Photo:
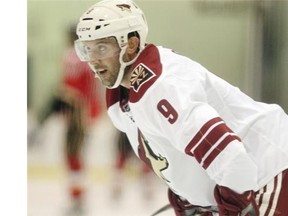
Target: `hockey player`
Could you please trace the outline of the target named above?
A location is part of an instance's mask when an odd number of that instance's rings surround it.
[[[68,192],[68,196],[71,201],[71,209],[70,206],[66,214],[70,216],[82,214],[84,212],[85,192],[86,191],[84,174],[85,170],[85,160],[83,154],[87,135],[89,130],[97,121],[102,113],[103,102],[101,98],[99,82],[94,78],[93,73],[87,64],[79,60],[73,46],[74,42],[77,38],[76,31],[76,25],[69,25],[69,27],[65,32],[66,34],[68,47],[63,54],[62,61],[63,65],[62,66],[63,70],[61,76],[58,88],[56,93],[40,119],[41,125],[54,114],[59,114],[65,117],[65,122],[67,126],[65,137],[64,155],[67,169]]]
[[[76,25],[71,25],[70,30],[67,35],[69,47],[64,54],[63,59],[63,75],[59,89],[59,100],[69,108],[64,111],[64,113],[67,117],[68,126],[66,136],[65,154],[69,179],[69,195],[71,199],[71,207],[67,213],[70,216],[83,214],[86,188],[84,182],[84,176],[85,162],[83,152],[86,143],[86,137],[90,128],[100,118],[102,107],[102,103],[99,82],[95,82],[95,78],[93,81],[93,74],[90,68],[78,59],[73,46],[76,34]]]
[[[113,181],[112,196],[114,200],[119,200],[122,195],[122,188],[124,185],[126,178],[125,173],[129,163],[131,166],[131,160],[134,159],[135,155],[132,148],[126,133],[119,131],[115,160],[113,174]],[[139,172],[137,178],[139,178],[141,183],[147,187],[141,189],[143,197],[148,201],[152,200],[152,189],[151,184],[152,176],[152,172],[149,166],[141,161],[137,161],[141,163],[136,163],[136,164],[132,162],[132,166],[129,168],[137,169],[139,166]]]
[[[108,114],[116,127],[126,133],[137,156],[149,165],[154,171],[169,187],[168,196],[177,216],[198,214],[207,215],[218,214],[222,216],[253,215],[288,215],[287,201],[288,193],[288,118],[282,108],[274,104],[267,104],[255,101],[235,87],[210,72],[197,62],[162,47],[146,43],[148,28],[143,11],[131,0],[105,0],[94,5],[81,16],[77,28],[78,40],[74,43],[80,60],[88,62],[95,74],[107,88],[106,95]]]

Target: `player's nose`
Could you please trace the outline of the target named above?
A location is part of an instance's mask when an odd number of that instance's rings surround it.
[[[99,64],[100,60],[101,59],[94,58],[90,60],[89,63],[95,65]]]
[[[99,67],[100,63],[101,60],[97,59],[94,59],[89,61],[90,65],[91,65],[96,69]]]

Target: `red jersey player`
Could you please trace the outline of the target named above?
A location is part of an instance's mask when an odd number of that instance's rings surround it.
[[[80,61],[76,54],[73,46],[74,41],[77,37],[76,32],[76,26],[74,25],[67,30],[67,35],[69,46],[65,51],[62,59],[63,65],[63,71],[57,92],[52,101],[52,103],[40,122],[44,122],[52,113],[59,113],[65,116],[65,119],[67,123],[67,128],[65,148],[65,156],[68,170],[69,194],[73,205],[67,214],[70,216],[76,214],[80,214],[83,210],[83,194],[85,190],[83,182],[83,174],[84,162],[82,154],[85,141],[85,134],[88,128],[93,125],[101,113],[103,104],[101,95],[101,91],[98,80],[95,77],[89,66],[85,63]]]
[[[59,94],[63,101],[67,103],[70,111],[66,112],[68,119],[68,129],[66,139],[66,156],[70,178],[70,194],[75,209],[71,211],[80,211],[81,205],[84,188],[82,181],[83,160],[81,155],[86,131],[89,126],[94,123],[101,112],[102,103],[101,98],[101,90],[99,87],[98,82],[88,65],[80,61],[75,52],[73,45],[75,38],[75,26],[73,26],[68,33],[70,47],[65,51],[63,59],[63,83],[60,88],[60,94]]]

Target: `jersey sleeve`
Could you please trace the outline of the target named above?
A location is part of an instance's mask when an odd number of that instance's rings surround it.
[[[162,93],[152,94],[157,102],[157,110],[155,118],[159,121],[159,127],[162,133],[170,139],[174,147],[185,154],[195,158],[202,168],[206,170],[207,174],[218,184],[228,187],[239,193],[249,190],[255,190],[258,188],[257,183],[257,168],[253,161],[249,158],[247,153],[241,140],[229,127],[213,107],[208,104],[207,99],[204,81],[200,79],[188,80],[172,77],[166,80],[154,90]]]

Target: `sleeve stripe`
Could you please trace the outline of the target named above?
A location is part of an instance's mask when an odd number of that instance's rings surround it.
[[[207,151],[210,149],[209,144],[211,145],[221,138],[222,134],[213,133],[213,130],[217,130],[217,128],[222,127],[223,127],[224,122],[222,121],[220,122],[218,122],[211,126],[209,130],[204,134],[198,133],[199,139],[201,136],[201,138],[197,143],[193,145],[193,148],[189,151],[194,152],[200,145],[204,145],[202,144],[206,143],[208,148]]]
[[[218,122],[222,122],[222,119],[218,117],[217,117],[213,119],[212,119],[202,126],[202,127],[198,132],[193,138],[187,146],[185,150],[188,155],[194,156],[191,151],[193,151],[195,146],[199,145],[203,140],[207,134],[206,132],[210,129],[209,133],[211,131],[211,127],[216,127],[213,125],[218,124],[220,123]]]
[[[203,163],[201,164],[205,170],[206,170],[213,161],[226,146],[233,141],[236,140],[240,141],[239,137],[238,137],[234,134],[229,133],[215,148],[213,148],[211,153],[207,153],[207,156],[203,159]]]
[[[195,157],[198,162],[206,169],[207,169],[212,162],[227,145],[234,140],[240,140],[233,132],[225,123],[221,118],[217,117],[217,118],[212,119],[205,124],[204,125],[193,138],[190,142],[185,149],[186,154],[190,155]]]

